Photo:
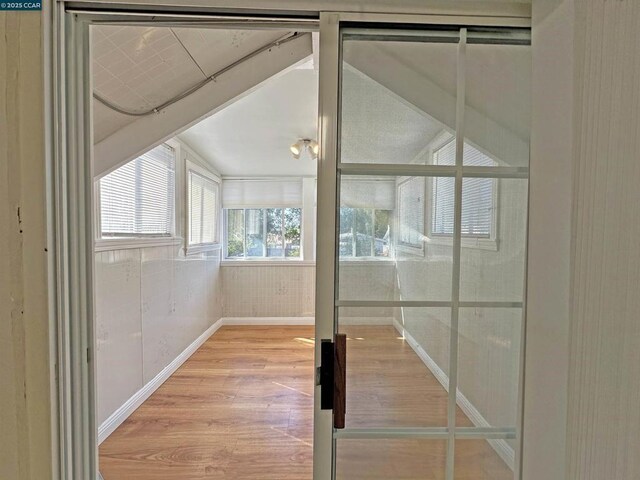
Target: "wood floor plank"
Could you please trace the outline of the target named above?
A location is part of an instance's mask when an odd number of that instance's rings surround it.
[[[312,480],[314,346],[313,326],[224,326],[212,337],[99,447],[100,468],[105,480]],[[447,394],[413,351],[391,326],[351,326],[343,328],[349,338],[347,345],[347,427],[396,426],[445,426],[447,419]],[[337,480],[443,480],[446,455],[446,442],[430,440],[341,440],[338,447]],[[456,457],[457,480],[510,480],[514,475],[485,441],[457,442]],[[458,425],[472,425],[468,418],[458,409]]]

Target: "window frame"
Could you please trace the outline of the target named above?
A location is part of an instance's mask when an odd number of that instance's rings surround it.
[[[304,219],[305,212],[303,206],[260,206],[253,207],[247,206],[239,208],[222,208],[223,224],[224,224],[222,241],[223,247],[223,257],[222,261],[228,264],[232,264],[238,262],[261,263],[266,263],[270,264],[279,262],[288,263],[293,262],[295,263],[304,262],[304,252],[303,248],[304,230]],[[285,249],[283,244],[283,256],[266,257],[267,216],[263,213],[263,234],[265,239],[263,256],[256,256],[248,257],[246,254],[246,210],[261,210],[265,211],[271,209],[281,209],[284,215],[284,210],[289,209],[300,209],[300,255],[296,257],[287,257],[284,255]],[[228,212],[231,210],[243,210],[244,234],[243,247],[244,257],[228,257]],[[285,238],[284,231],[284,218],[283,219],[283,243]]]
[[[339,240],[337,245],[339,261],[344,262],[354,261],[355,262],[367,262],[390,261],[395,261],[395,250],[394,242],[390,239],[390,256],[375,256],[375,212],[378,211],[390,211],[392,216],[391,222],[395,229],[395,218],[394,211],[380,208],[370,207],[342,207],[341,205],[340,209],[345,208],[349,208],[352,210],[366,210],[371,214],[372,224],[374,229],[374,233],[372,236],[372,247],[374,251],[374,255],[364,256],[357,256],[353,255],[347,256],[343,256],[339,255]],[[352,237],[352,252],[355,247],[355,237]],[[390,238],[393,238],[394,232],[392,227]]]
[[[222,211],[221,204],[221,190],[222,180],[217,174],[191,160],[186,155],[184,163],[184,228],[184,249],[186,255],[201,253],[219,249],[221,245],[221,229],[220,212]],[[216,216],[215,220],[216,228],[215,241],[196,244],[190,244],[191,213],[190,208],[190,171],[213,182],[216,186]]]
[[[179,234],[182,180],[180,164],[182,155],[180,143],[174,139],[169,139],[149,149],[101,176],[93,181],[94,235],[94,251],[97,252],[126,249],[154,247],[159,246],[170,246],[181,245],[182,239]],[[173,204],[174,212],[170,235],[151,235],[108,237],[102,237],[101,222],[101,203],[100,180],[109,173],[137,159],[143,154],[160,145],[165,145],[173,151],[174,161],[174,200]]]
[[[468,248],[494,251],[498,251],[498,242],[497,238],[499,218],[499,181],[493,177],[492,182],[492,210],[490,230],[490,235],[487,237],[461,236],[461,247]],[[429,181],[426,182],[425,211],[425,240],[427,244],[436,245],[453,246],[453,235],[434,233],[432,229],[432,223],[436,205],[431,199],[433,199],[435,179],[439,177],[428,177]],[[455,141],[455,137],[451,138],[449,132],[444,131],[433,140],[429,152],[429,160],[430,164],[435,165],[435,155],[437,151],[447,146],[450,142]],[[474,144],[473,148],[478,148]],[[430,199],[427,204],[427,199]]]

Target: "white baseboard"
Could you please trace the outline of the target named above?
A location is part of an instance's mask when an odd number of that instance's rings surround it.
[[[419,343],[405,330],[403,326],[397,319],[393,319],[393,324],[396,329],[405,339],[414,351],[448,393],[449,385],[449,380],[448,376],[427,353]],[[458,405],[476,427],[491,427],[489,423],[469,400],[458,389],[456,397]],[[504,462],[513,470],[515,467],[515,453],[513,449],[505,439],[490,439],[488,442]]]
[[[98,443],[101,443],[112,433],[177,370],[197,349],[223,325],[315,325],[315,317],[226,317],[220,319],[211,326],[155,377],[129,399],[98,427]]]
[[[358,317],[343,316],[339,318],[339,325],[372,325],[376,326],[383,325],[393,325],[395,320],[393,317],[374,317],[372,316]]]
[[[236,326],[247,325],[271,325],[275,326],[296,325],[315,325],[315,317],[223,317],[221,320],[224,325],[232,325]]]
[[[108,436],[112,433],[146,400],[207,340],[223,325],[223,320],[220,319],[212,325],[191,344],[177,357],[141,389],[137,392],[100,425],[98,429],[98,444],[102,443]]]

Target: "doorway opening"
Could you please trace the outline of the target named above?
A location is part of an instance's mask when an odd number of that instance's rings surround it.
[[[312,478],[364,478],[412,478],[426,473],[434,478],[519,478],[524,270],[528,165],[528,32],[480,28],[398,28],[385,19],[383,29],[355,28],[353,23],[323,22],[324,45],[309,33],[290,30],[211,29],[177,26],[93,25],[93,46],[104,45],[93,68],[94,137],[91,185],[93,238],[89,255],[93,265],[95,328],[87,337],[97,343],[97,427],[103,478],[153,477],[284,478]],[[318,345],[335,334],[347,335],[345,425],[327,430],[318,403]],[[315,133],[318,116],[314,88],[320,89],[321,132]],[[329,447],[331,466],[315,461]]]
[[[92,38],[95,223],[94,294],[97,358],[97,415],[100,473],[105,480],[136,478],[311,478],[312,458],[315,249],[314,241],[317,146],[318,65],[313,46],[317,32],[152,26],[92,25]]]

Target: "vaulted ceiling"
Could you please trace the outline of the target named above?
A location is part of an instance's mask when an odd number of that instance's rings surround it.
[[[317,138],[318,75],[310,34],[285,47],[278,46],[218,77],[213,84],[161,111],[145,117],[121,114],[94,100],[94,135],[99,175],[176,133],[223,175],[243,176],[270,175],[314,175],[316,163],[305,157],[294,161],[288,147],[300,138]],[[342,161],[404,163],[416,158],[441,130],[455,130],[456,96],[456,44],[357,41],[345,46],[342,109]],[[291,33],[271,30],[258,31],[180,28],[93,26],[93,69],[95,93],[117,106],[134,113],[152,109],[250,53]],[[530,56],[527,49],[515,46],[467,46],[466,140],[506,164],[519,165],[528,158]]]

